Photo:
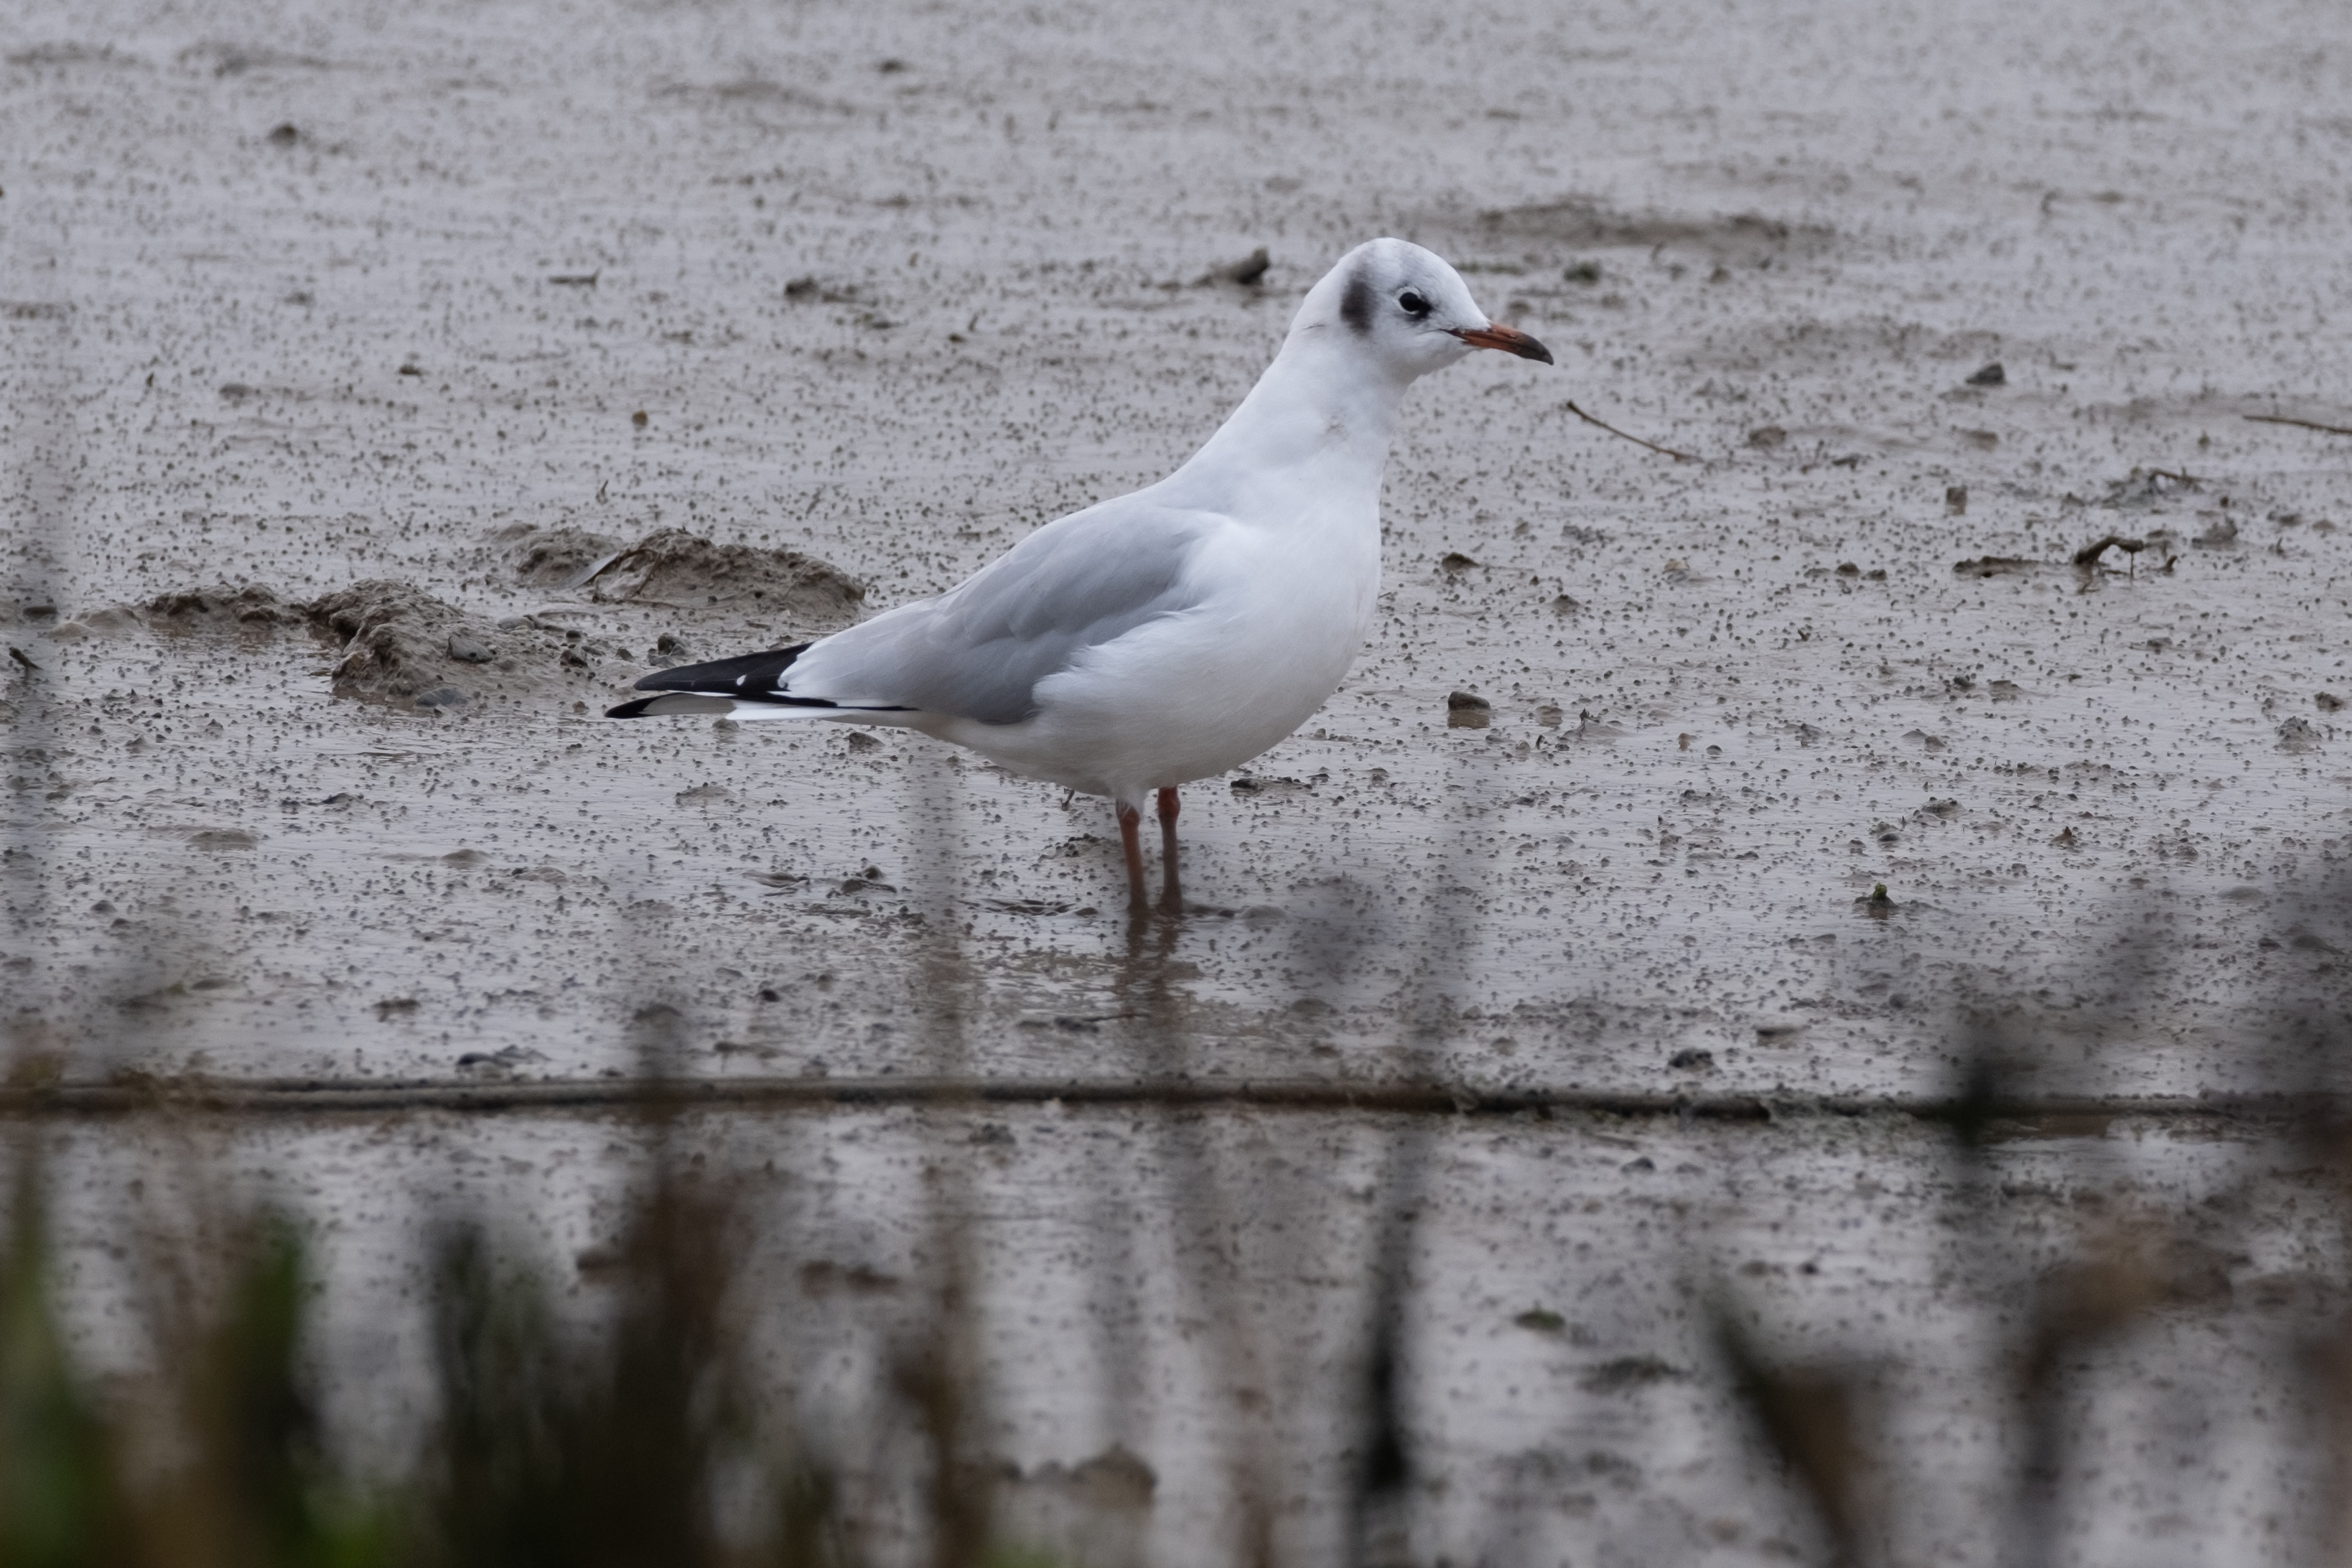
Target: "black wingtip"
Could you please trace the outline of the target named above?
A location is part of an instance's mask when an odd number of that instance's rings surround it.
[[[625,719],[643,716],[657,699],[648,698],[629,701],[608,709],[604,716],[609,719]]]
[[[641,690],[698,691],[753,700],[778,694],[786,673],[813,644],[806,642],[789,647],[655,671],[635,681],[635,689]]]

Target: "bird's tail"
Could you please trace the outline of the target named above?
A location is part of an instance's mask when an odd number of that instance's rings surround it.
[[[636,689],[658,693],[618,705],[607,710],[608,719],[678,714],[730,715],[740,720],[808,719],[847,719],[909,711],[902,708],[843,704],[828,699],[792,695],[787,689],[788,672],[811,644],[656,671],[635,682]]]

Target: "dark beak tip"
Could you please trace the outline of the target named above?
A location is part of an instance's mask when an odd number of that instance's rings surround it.
[[[1555,363],[1552,354],[1541,342],[1521,331],[1496,323],[1491,323],[1484,329],[1456,329],[1454,334],[1474,347],[1501,350],[1516,356],[1550,364]]]

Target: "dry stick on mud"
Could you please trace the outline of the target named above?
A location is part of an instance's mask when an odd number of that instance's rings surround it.
[[[2249,415],[2242,416],[2252,422],[2268,423],[2305,428],[2335,435],[2352,437],[2352,428],[2281,416]]]
[[[1620,430],[1583,410],[1571,400],[1562,403],[1562,408],[1588,423],[1607,432],[1680,461],[1699,461],[1696,456],[1660,445]]]

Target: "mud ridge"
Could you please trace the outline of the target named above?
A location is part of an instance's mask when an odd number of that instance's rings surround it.
[[[522,618],[495,623],[435,598],[408,583],[371,579],[331,594],[304,607],[312,630],[342,650],[331,675],[335,696],[429,712],[456,712],[525,699],[545,701],[574,685],[609,686],[613,680],[597,673],[606,659],[630,660],[626,650],[614,650],[575,631],[558,631]]]
[[[718,608],[776,617],[804,630],[828,630],[854,620],[866,597],[866,585],[825,562],[800,552],[716,542],[677,529],[661,530],[628,545],[604,535],[573,530],[525,528],[502,534],[509,564],[520,581],[580,594],[600,603],[655,605],[684,611]]]
[[[1751,261],[1772,256],[1815,253],[1825,248],[1835,236],[1827,227],[1787,224],[1752,212],[1705,218],[1619,213],[1590,198],[1569,197],[1560,200],[1486,211],[1479,216],[1479,227],[1486,236],[1524,237],[1583,248],[1676,249],[1698,252],[1721,261]]]

